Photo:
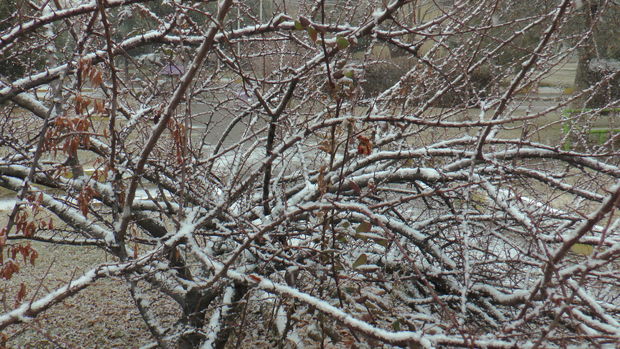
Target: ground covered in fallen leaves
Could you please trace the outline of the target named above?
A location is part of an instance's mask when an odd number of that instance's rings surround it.
[[[8,339],[6,344],[7,348],[136,348],[147,345],[153,341],[135,306],[127,285],[123,280],[110,278],[98,281],[93,285],[53,307],[35,319],[23,324],[9,326],[3,333]],[[26,294],[23,302],[31,301],[80,276],[90,267],[106,261],[106,257],[102,251],[93,247],[54,246],[36,242],[31,245],[38,251],[39,255],[34,266],[21,262],[21,270],[9,280],[0,280],[2,286],[1,305],[3,312],[8,311],[14,307],[17,295],[22,283],[26,286]],[[157,311],[168,312],[170,321],[179,318],[173,305],[164,299],[152,299]]]

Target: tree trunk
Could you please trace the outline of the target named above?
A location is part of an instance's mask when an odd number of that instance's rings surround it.
[[[600,0],[589,0],[584,5],[584,29],[592,28],[587,39],[582,47],[578,50],[579,58],[575,79],[575,87],[576,91],[583,91],[597,84],[606,79],[607,75],[614,72],[598,68],[599,64],[592,64],[597,60],[606,59],[605,55],[606,49],[597,46],[597,39],[600,39],[605,34],[606,26],[596,22],[601,14]],[[604,107],[611,101],[618,98],[620,94],[616,86],[620,82],[619,73],[615,71],[616,76],[609,78],[593,91],[584,95],[581,99],[576,102],[575,108],[591,108]],[[606,39],[601,45],[609,44]]]
[[[191,328],[196,329],[193,332],[189,331],[183,334],[179,340],[178,347],[180,349],[192,349],[199,348],[200,344],[205,336],[198,332],[204,325],[205,314],[210,304],[220,293],[218,290],[214,291],[208,290],[191,289],[187,293],[183,310],[184,316],[183,322]]]
[[[578,51],[579,59],[575,79],[575,88],[580,91],[586,89],[592,85],[593,81],[593,75],[589,67],[591,60],[596,57],[595,46],[595,34],[596,28],[593,28],[584,44]],[[584,29],[591,28],[593,23],[593,19],[596,14],[598,6],[590,0],[584,6],[583,13],[584,11]]]

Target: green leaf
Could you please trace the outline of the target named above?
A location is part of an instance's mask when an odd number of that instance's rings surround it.
[[[307,30],[309,36],[312,41],[315,42],[317,41],[317,30],[312,27],[308,27]]]
[[[348,70],[344,71],[344,76],[349,78],[353,78],[354,76],[354,72],[351,70]]]
[[[337,46],[341,49],[343,49],[347,48],[350,44],[348,40],[346,38],[338,36],[336,39]]]
[[[382,245],[380,246],[387,247],[389,244],[389,240],[386,238],[378,234],[367,232],[359,232],[354,235],[354,238],[364,241],[371,240],[377,244]]]
[[[363,233],[356,233],[354,236],[355,238],[363,241],[367,241],[369,238],[369,236],[367,234]]]
[[[400,320],[397,319],[397,320],[392,323],[392,328],[396,331],[400,331],[401,326],[400,325]]]
[[[587,256],[591,255],[594,251],[594,247],[592,245],[586,244],[576,243],[571,247],[571,251],[577,254]]]
[[[361,222],[356,229],[356,231],[357,233],[370,232],[372,227],[371,223],[367,222]]]
[[[389,243],[390,242],[386,239],[382,238],[373,238],[373,241],[378,244],[384,247],[388,247]]]
[[[358,266],[366,264],[367,260],[367,255],[365,254],[361,254],[354,263],[353,262],[352,268],[357,268]]]
[[[300,21],[296,20],[294,23],[294,28],[297,30],[303,30],[304,28]]]

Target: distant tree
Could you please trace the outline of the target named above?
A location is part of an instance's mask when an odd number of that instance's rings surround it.
[[[3,63],[0,67],[0,75],[6,76],[12,78],[23,76],[28,66],[31,62],[32,58],[32,54],[23,54],[23,52],[17,53],[24,50],[23,46],[17,46],[10,52],[4,52],[0,58]],[[19,23],[20,19],[24,14],[23,12],[26,10],[25,1],[15,0],[7,0],[0,3],[0,30],[4,31]],[[18,55],[21,59],[17,59]]]
[[[117,278],[125,283],[152,340],[145,347],[178,348],[273,347],[366,347],[561,348],[573,346],[610,347],[620,342],[620,217],[620,156],[614,118],[602,127],[600,110],[569,113],[564,110],[593,91],[541,99],[532,88],[590,40],[575,34],[574,24],[584,13],[570,0],[534,3],[535,11],[525,11],[526,2],[487,0],[445,2],[405,0],[273,1],[261,20],[254,2],[226,0],[208,1],[95,0],[91,1],[28,1],[33,12],[10,18],[0,33],[0,68],[17,59],[27,69],[0,76],[0,186],[11,192],[12,207],[0,233],[0,275],[5,296],[0,322],[0,343],[11,347],[23,324],[104,279]],[[107,253],[59,285],[34,277],[21,282],[25,263],[53,263],[37,257],[34,240],[47,246],[73,245],[77,255],[86,245]],[[612,3],[607,1],[592,13],[584,33],[590,34]],[[168,68],[130,53],[141,51],[164,55]],[[32,53],[48,58],[40,69],[30,63]],[[618,105],[618,96],[611,96],[604,106]],[[379,71],[381,65],[397,66],[401,70]],[[128,66],[119,67],[118,57],[125,57]],[[4,15],[16,11],[5,2]],[[159,308],[165,300],[175,311]]]
[[[579,60],[575,82],[576,88],[581,91],[591,89],[591,93],[584,96],[583,105],[589,107],[620,106],[612,104],[620,97],[620,39],[620,4],[614,1],[602,0],[584,0],[580,10],[583,15],[580,19],[582,26],[582,43],[579,47]]]

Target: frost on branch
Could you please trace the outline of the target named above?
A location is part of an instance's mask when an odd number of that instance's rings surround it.
[[[483,348],[607,346],[620,342],[619,273],[620,246],[618,137],[620,102],[609,86],[618,79],[615,69],[602,69],[601,79],[576,91],[563,75],[576,73],[592,39],[613,53],[613,40],[600,41],[602,27],[613,27],[619,10],[611,2],[602,2],[595,11],[567,0],[526,4],[501,0],[461,1],[344,1],[168,2],[98,0],[89,2],[30,2],[26,7],[0,4],[0,63],[20,62],[12,72],[0,70],[0,181],[3,209],[7,212],[0,235],[0,276],[9,289],[0,322],[9,345],[19,346],[21,326],[49,310],[71,311],[66,304],[105,281],[124,284],[133,314],[143,322],[141,338],[122,328],[121,337],[132,346],[172,348],[277,347],[479,347]],[[59,270],[39,253],[61,245],[74,246],[76,268],[67,282],[49,284]],[[34,268],[47,268],[46,276],[35,276]],[[615,62],[611,56],[591,62]],[[126,321],[110,317],[109,324]]]

